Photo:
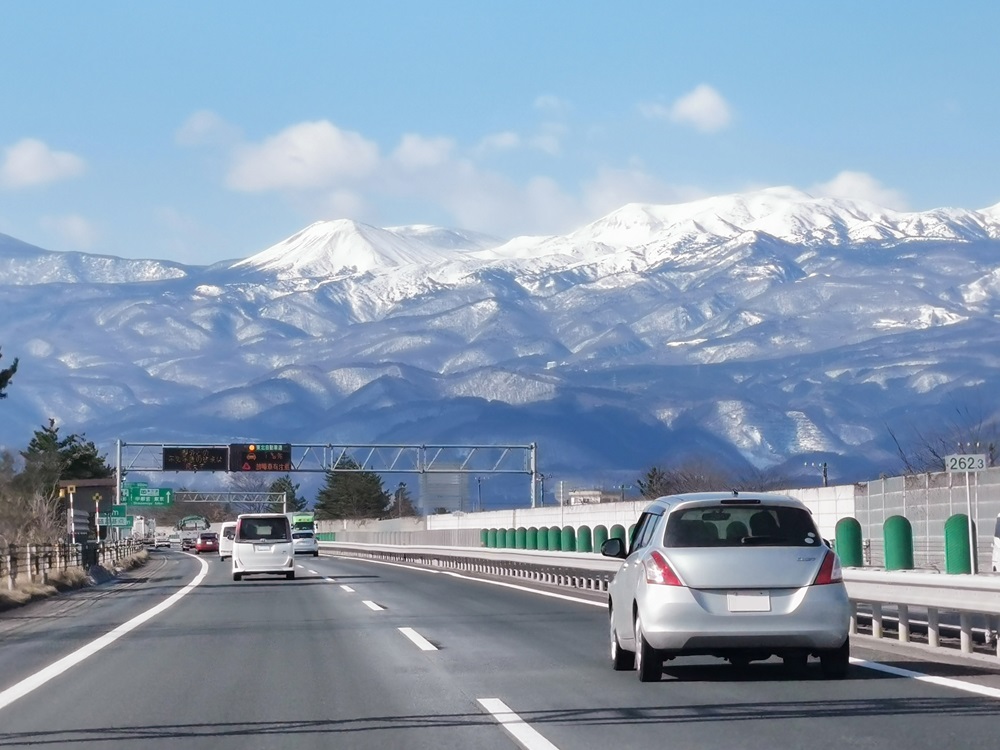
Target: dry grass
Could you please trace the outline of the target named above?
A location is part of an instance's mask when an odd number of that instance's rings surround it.
[[[47,583],[33,582],[18,582],[13,590],[7,590],[4,582],[0,582],[0,611],[11,609],[33,601],[57,595],[61,591],[78,589],[92,584],[93,580],[83,568],[70,568],[65,570],[49,572]],[[149,552],[144,549],[136,554],[116,564],[113,573],[141,567],[149,560]]]

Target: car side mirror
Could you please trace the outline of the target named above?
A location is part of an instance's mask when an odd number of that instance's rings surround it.
[[[602,543],[601,550],[601,554],[605,556],[623,559],[627,558],[624,541],[617,537],[613,537]]]

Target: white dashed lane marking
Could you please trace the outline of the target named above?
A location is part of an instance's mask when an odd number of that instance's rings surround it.
[[[438,651],[437,647],[428,641],[413,629],[406,627],[401,627],[397,629],[419,648],[424,651]]]

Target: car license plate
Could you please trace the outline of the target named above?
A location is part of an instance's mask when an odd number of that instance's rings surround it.
[[[254,545],[256,550],[263,551],[270,551],[271,547],[271,545],[267,544],[258,544]]]
[[[771,611],[770,598],[768,592],[730,592],[728,595],[728,608],[730,612],[767,612]]]

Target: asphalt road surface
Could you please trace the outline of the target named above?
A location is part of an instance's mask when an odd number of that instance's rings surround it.
[[[710,657],[669,661],[661,683],[641,684],[633,673],[613,673],[607,655],[607,623],[601,595],[475,580],[451,574],[335,557],[301,558],[296,581],[261,576],[233,582],[228,562],[157,549],[148,564],[116,582],[73,593],[0,615],[0,747],[175,748],[378,748],[581,750],[587,748],[727,749],[754,748],[995,748],[1000,740],[1000,668],[983,661],[928,662],[922,651],[855,643],[857,659],[929,675],[931,681],[854,664],[846,680],[826,681],[813,663],[804,677],[792,677],[778,661],[755,664],[743,672]]]

